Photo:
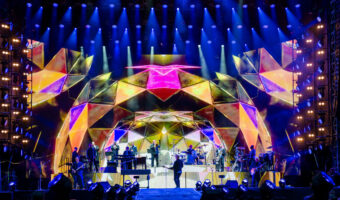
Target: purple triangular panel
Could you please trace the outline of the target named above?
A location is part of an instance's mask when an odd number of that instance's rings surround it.
[[[202,133],[210,139],[208,140],[214,141],[214,129],[212,128],[203,128],[205,129],[201,129]]]
[[[119,139],[123,136],[124,136],[127,131],[122,129],[115,129],[114,132],[115,141],[119,141]]]
[[[64,85],[65,79],[66,81],[67,76],[65,74],[65,76],[54,82],[50,85],[40,91],[40,93],[54,93],[59,94],[61,92]]]
[[[252,121],[256,128],[258,128],[257,120],[256,115],[257,117],[256,112],[256,108],[252,106],[242,103],[241,104],[243,108],[246,112],[248,116]]]
[[[71,108],[70,117],[70,123],[69,130],[71,130],[76,121],[83,110],[85,108],[86,104],[81,104],[81,105]]]
[[[264,77],[260,75],[261,80],[264,87],[267,93],[268,92],[282,92],[286,91],[285,89],[281,87]]]

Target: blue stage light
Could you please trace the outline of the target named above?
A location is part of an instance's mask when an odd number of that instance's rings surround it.
[[[64,28],[64,26],[65,25],[61,24],[60,23],[59,28]]]
[[[244,3],[243,8],[247,8],[248,6],[249,5],[245,4]]]
[[[271,8],[275,8],[275,4],[271,4],[270,6]]]
[[[302,5],[299,4],[296,4],[295,7],[298,8]]]
[[[221,7],[220,4],[218,4],[214,7],[217,9],[219,9]]]
[[[53,7],[58,7],[58,4],[57,3],[53,3]]]
[[[168,5],[164,4],[162,7],[166,9],[167,7],[168,9]]]
[[[114,8],[116,6],[114,4],[110,4],[109,6],[110,8]],[[139,7],[138,3],[136,6],[138,5]],[[137,8],[138,7],[136,7],[136,8]]]
[[[196,7],[194,6],[196,5],[192,4],[191,3],[190,8],[194,9]]]
[[[32,4],[31,3],[27,3],[27,7],[30,7],[28,8],[32,7]]]
[[[82,5],[81,3],[82,8],[86,8],[87,6],[87,5],[83,3]]]

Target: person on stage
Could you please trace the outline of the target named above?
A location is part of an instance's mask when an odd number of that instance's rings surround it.
[[[119,150],[119,146],[115,141],[114,143],[111,147],[112,154],[111,161],[115,161],[117,155],[118,155]]]
[[[191,144],[187,150],[187,156],[188,154],[187,159],[187,163],[185,164],[189,164],[191,165],[195,163],[195,157],[197,157],[196,152],[193,148],[193,147]]]
[[[179,155],[176,154],[176,160],[173,165],[173,167],[169,168],[174,170],[174,181],[176,185],[176,188],[180,188],[180,177],[182,173],[182,169],[184,165],[183,166],[183,161],[179,159]]]
[[[254,145],[252,145],[250,146],[249,161],[250,165],[255,159],[256,155],[256,151],[254,147]]]
[[[224,161],[226,154],[226,150],[221,146],[223,145],[219,146],[218,145],[217,154],[217,160],[218,164],[217,171],[222,172],[224,172]]]
[[[249,167],[250,171],[250,175],[252,178],[251,186],[253,187],[257,187],[260,179],[260,172],[261,164],[258,157],[255,157],[253,161],[250,165]]]
[[[84,163],[80,162],[79,156],[77,156],[76,158],[75,156],[75,161],[72,165],[72,173],[71,173],[73,177],[74,181],[74,189],[76,189],[77,185],[78,184],[81,190],[82,189],[84,188],[83,173],[84,167]]]
[[[151,160],[151,166],[154,167],[154,162],[156,159],[156,164],[157,168],[159,165],[159,161],[158,157],[159,153],[159,147],[156,143],[154,139],[153,142],[150,147],[151,158],[152,162]]]
[[[98,151],[96,146],[95,145],[93,141],[89,146],[88,150],[87,151],[87,157],[89,161],[89,171],[92,172],[92,167],[94,164],[96,172],[98,172],[98,165],[99,163],[97,159],[98,155]]]
[[[132,156],[133,158],[132,150],[131,152],[128,146],[127,146],[123,154],[124,159],[123,157],[123,159],[122,168],[125,169],[132,169]]]
[[[133,142],[131,147],[132,148],[130,148],[132,153],[133,159],[133,164],[135,170],[137,166],[137,162],[136,157],[138,152],[137,148],[134,144]]]
[[[78,157],[79,157],[79,155],[77,151],[79,149],[76,147],[74,147],[74,151],[72,153],[72,163],[76,162],[75,161],[75,158]]]

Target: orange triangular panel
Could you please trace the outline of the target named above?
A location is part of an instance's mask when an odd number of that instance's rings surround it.
[[[195,85],[184,88],[182,90],[187,93],[209,104],[212,104],[211,92],[210,87],[209,81],[204,81],[206,82],[199,83]]]

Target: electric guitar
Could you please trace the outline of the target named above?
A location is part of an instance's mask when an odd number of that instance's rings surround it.
[[[252,177],[255,173],[256,173],[259,168],[263,168],[261,167],[265,164],[261,164],[260,166],[256,167],[250,169],[250,173]]]
[[[85,164],[82,164],[81,166],[76,169],[72,169],[72,173],[75,173],[73,174],[77,173],[77,171],[83,168]]]

